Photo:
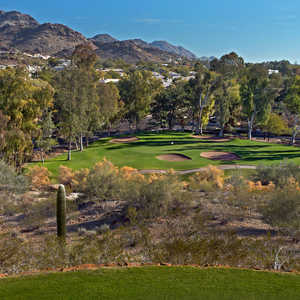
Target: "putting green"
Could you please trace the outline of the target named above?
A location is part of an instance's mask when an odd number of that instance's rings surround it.
[[[300,165],[300,148],[292,146],[267,143],[236,139],[222,142],[218,141],[192,138],[191,134],[185,133],[151,134],[153,133],[137,135],[138,140],[126,143],[111,143],[109,137],[96,142],[82,152],[73,152],[72,157],[72,161],[66,161],[68,155],[64,154],[46,161],[45,165],[56,177],[60,165],[64,165],[76,170],[83,168],[90,168],[97,162],[105,158],[111,161],[118,166],[130,166],[139,169],[161,169],[188,170],[210,165],[218,165],[222,164],[239,165],[253,165],[278,163],[285,159],[292,161]],[[208,152],[210,151],[229,152],[238,156],[240,160],[226,161],[212,160],[199,156],[203,152]],[[180,154],[191,158],[190,160],[176,161],[168,161],[156,159],[159,156],[169,154]]]

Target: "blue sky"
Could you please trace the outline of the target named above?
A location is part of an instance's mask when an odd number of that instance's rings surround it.
[[[194,0],[84,0],[0,0],[0,10],[17,10],[31,15],[40,22],[62,23],[80,32],[89,37],[99,33],[108,33],[119,39],[141,38],[147,41],[160,40],[166,40],[177,45],[181,45],[191,50],[199,56],[220,56],[231,51],[235,51],[249,61],[279,60],[284,59],[300,63],[300,0],[294,0]]]

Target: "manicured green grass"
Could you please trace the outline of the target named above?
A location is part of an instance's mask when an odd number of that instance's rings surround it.
[[[253,300],[270,299],[274,300],[291,299],[300,299],[300,276],[292,274],[283,274],[231,269],[201,269],[190,267],[146,267],[144,268],[118,269],[107,269],[96,271],[84,271],[72,273],[63,273],[5,279],[0,280],[0,299],[7,300],[14,299],[31,300],[36,299],[40,300],[45,299],[102,299],[124,300],[147,299],[159,300],[164,299],[182,299],[187,300],[191,299],[216,300]]]
[[[95,143],[83,152],[74,152],[72,156],[72,161],[66,161],[67,155],[65,154],[57,157],[46,162],[45,166],[56,176],[60,165],[64,165],[76,170],[82,168],[89,168],[105,157],[118,166],[130,166],[139,169],[165,169],[184,170],[193,169],[209,165],[230,164],[237,164],[252,165],[278,163],[285,158],[300,164],[300,148],[290,146],[236,139],[228,142],[218,143],[220,142],[200,140],[193,138],[187,133],[171,133],[169,134],[147,134],[139,135],[139,140],[133,143],[119,144],[110,143],[108,139],[103,139]],[[242,159],[231,162],[214,161],[200,157],[200,153],[208,151],[222,151],[236,153]],[[156,156],[163,154],[172,154],[179,153],[189,156],[192,160],[177,162],[171,162],[158,160]]]

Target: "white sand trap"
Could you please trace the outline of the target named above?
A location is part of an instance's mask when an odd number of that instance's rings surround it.
[[[166,161],[177,162],[191,160],[191,158],[182,154],[167,154],[165,155],[160,155],[156,157],[157,159]]]
[[[123,138],[119,138],[113,139],[109,142],[114,143],[128,143],[133,142],[138,140],[138,138],[136,137],[125,137]]]
[[[213,160],[231,161],[235,160],[239,160],[241,158],[235,154],[227,152],[217,152],[211,151],[209,152],[202,152],[200,155],[201,157]]]

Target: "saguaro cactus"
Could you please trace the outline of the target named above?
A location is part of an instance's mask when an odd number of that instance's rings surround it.
[[[57,194],[56,212],[57,222],[57,236],[63,240],[65,240],[66,236],[66,194],[64,185],[60,185]]]

